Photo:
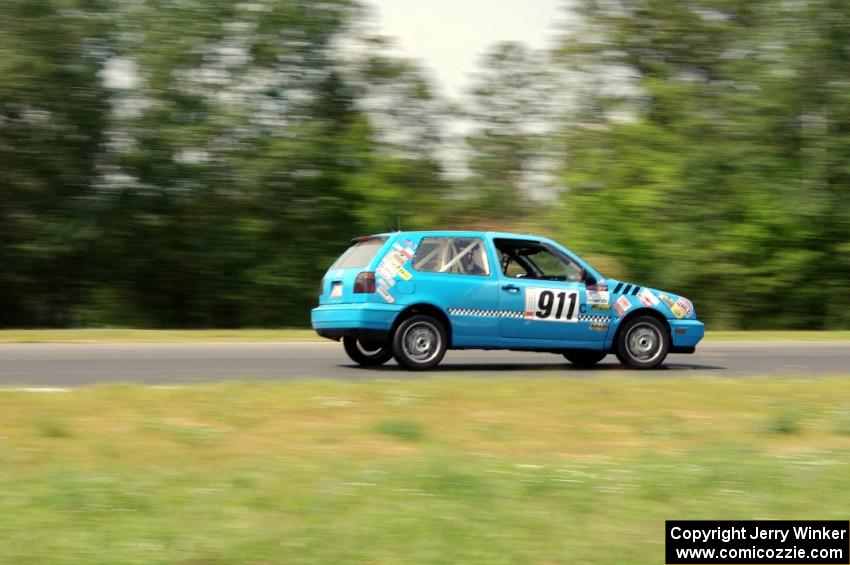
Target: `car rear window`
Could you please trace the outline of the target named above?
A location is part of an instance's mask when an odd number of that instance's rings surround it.
[[[339,258],[331,268],[336,269],[365,268],[372,261],[379,250],[385,242],[385,238],[368,238],[370,239],[359,240],[348,248]]]

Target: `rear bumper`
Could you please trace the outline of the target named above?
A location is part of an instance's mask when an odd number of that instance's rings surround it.
[[[670,353],[693,353],[697,344],[701,341],[704,336],[704,324],[696,320],[669,320],[672,341]]]
[[[337,341],[345,337],[353,337],[358,339],[362,342],[389,342],[390,330],[356,329],[352,329],[317,329],[316,332],[321,337]]]
[[[360,304],[335,304],[323,305],[313,309],[311,313],[311,323],[313,328],[320,336],[332,339],[339,339],[346,336],[360,337],[373,340],[386,339],[398,313],[402,310],[402,307],[389,304],[364,303]]]

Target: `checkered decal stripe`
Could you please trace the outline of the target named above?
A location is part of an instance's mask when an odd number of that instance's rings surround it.
[[[456,316],[481,316],[486,317],[515,318],[520,319],[524,317],[524,313],[519,311],[492,310],[476,309],[449,309],[448,314]],[[599,324],[608,324],[610,321],[610,317],[602,315],[593,315],[579,314],[578,321]]]
[[[489,317],[512,318],[523,318],[524,313],[520,311],[488,310],[476,309],[449,309],[448,312],[450,315],[465,316],[482,316]]]
[[[580,321],[599,324],[608,324],[610,320],[609,316],[594,315],[590,315],[580,314],[578,318]]]

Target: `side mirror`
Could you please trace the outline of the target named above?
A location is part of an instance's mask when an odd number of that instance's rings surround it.
[[[597,279],[592,275],[586,271],[584,271],[583,276],[583,282],[587,285],[593,285],[597,284]]]

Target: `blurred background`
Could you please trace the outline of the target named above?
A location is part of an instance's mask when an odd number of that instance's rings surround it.
[[[850,328],[850,1],[827,0],[0,0],[0,329],[0,347],[0,563],[229,565],[238,563],[373,564],[662,563],[664,519],[846,519],[850,501],[850,332],[779,332]],[[688,296],[711,332],[694,357],[672,360],[650,378],[623,376],[612,361],[592,373],[571,371],[560,355],[457,354],[436,379],[351,367],[337,343],[296,343],[317,338],[307,327],[323,272],[355,236],[397,229],[490,229],[551,235],[608,276]]]
[[[512,2],[357,2],[345,0],[170,0],[166,1],[0,0],[0,327],[259,327],[307,325],[321,274],[354,236],[392,229],[469,228],[542,233],[556,238],[608,275],[690,296],[711,329],[847,328],[850,319],[850,4],[841,0],[655,0]],[[500,41],[496,20],[516,27]]]

